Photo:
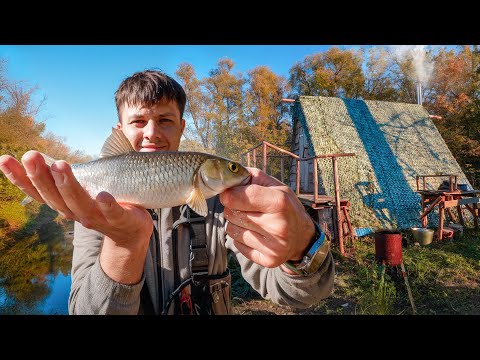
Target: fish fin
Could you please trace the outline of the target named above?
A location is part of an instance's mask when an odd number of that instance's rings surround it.
[[[100,152],[100,158],[118,155],[127,153],[135,151],[131,144],[127,138],[121,130],[116,128],[112,128],[112,132],[110,136],[106,140]]]
[[[187,200],[187,203],[190,208],[198,214],[205,217],[208,213],[208,209],[206,200],[202,192],[199,188],[195,187],[194,188],[191,192]]]
[[[208,208],[206,200],[200,188],[198,180],[198,172],[194,174],[193,183],[194,186],[186,202],[190,208],[198,214],[205,217],[208,213]]]
[[[46,165],[50,166],[57,160],[45,154],[41,153],[40,153],[44,159],[46,164]]]
[[[21,205],[24,206],[29,203],[33,201],[33,198],[29,196],[26,197],[22,200]]]

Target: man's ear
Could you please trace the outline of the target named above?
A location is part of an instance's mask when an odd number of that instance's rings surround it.
[[[186,124],[186,120],[185,119],[181,119],[181,133],[182,135],[185,129]]]
[[[121,129],[122,124],[120,123],[122,122],[118,122],[116,125],[117,130],[118,129]]]

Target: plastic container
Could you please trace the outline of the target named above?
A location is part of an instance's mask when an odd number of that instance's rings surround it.
[[[458,224],[449,224],[448,227],[454,230],[454,239],[456,240],[460,239],[463,235],[463,229],[464,229],[462,225]]]
[[[420,228],[414,227],[416,228],[411,228],[412,235],[414,239],[414,241],[419,243],[420,245],[425,246],[431,244],[432,240],[433,240],[434,230],[426,228]]]
[[[377,262],[391,266],[401,265],[402,261],[402,235],[400,231],[392,230],[377,230],[374,235],[375,243],[375,257]]]

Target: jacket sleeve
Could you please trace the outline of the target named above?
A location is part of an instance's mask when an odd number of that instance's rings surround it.
[[[75,222],[73,246],[74,246],[72,263],[71,276],[72,282],[68,305],[69,309],[69,314],[138,314],[140,303],[140,292],[145,279],[144,274],[139,283],[131,285],[124,285],[114,281],[105,274],[100,265],[99,256],[103,241],[104,235],[94,230],[87,229],[77,222]]]
[[[333,257],[330,251],[317,272],[306,276],[295,275],[291,275],[283,271],[281,267],[271,268],[267,268],[257,264],[250,260],[240,253],[233,243],[233,239],[227,235],[226,247],[234,253],[240,265],[243,278],[265,299],[270,299],[275,303],[281,305],[288,305],[297,308],[307,308],[317,303],[321,300],[331,295],[333,291],[334,277],[334,264]]]

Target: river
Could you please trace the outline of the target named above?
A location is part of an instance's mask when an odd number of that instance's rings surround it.
[[[73,222],[61,225],[53,221],[54,216],[49,209],[43,209],[47,214],[42,216],[42,225],[29,226],[15,233],[10,240],[0,239],[0,315],[68,315],[68,299],[71,281],[70,272],[73,247],[72,243],[73,237]]]

